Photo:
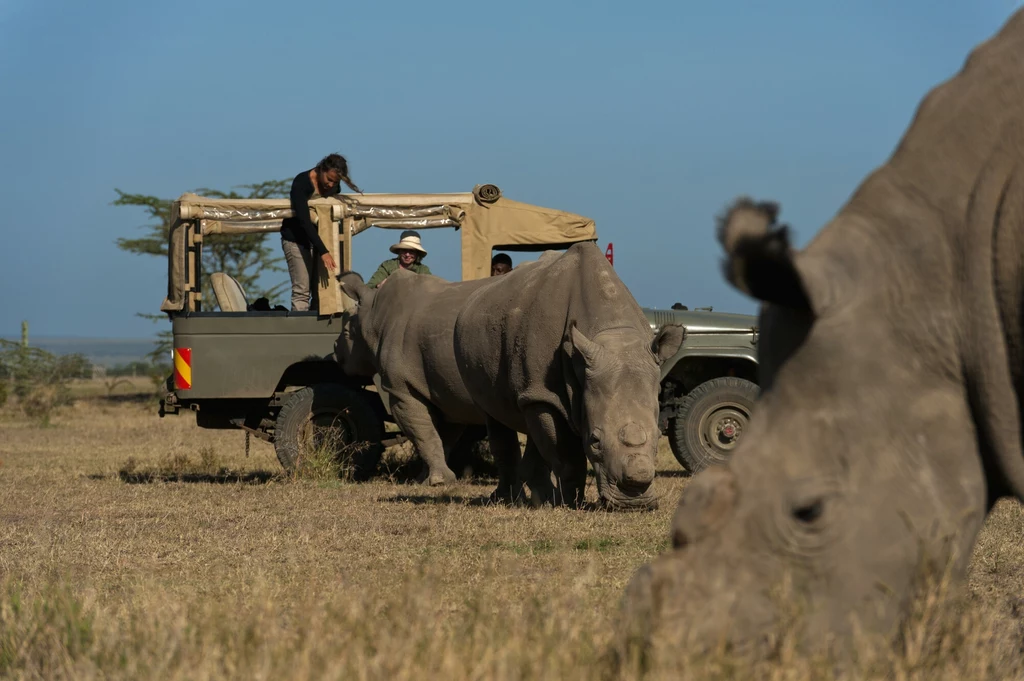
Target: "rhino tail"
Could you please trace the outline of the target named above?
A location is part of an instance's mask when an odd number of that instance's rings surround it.
[[[746,294],[762,301],[800,309],[809,309],[809,300],[794,260],[787,225],[777,224],[779,205],[773,202],[757,202],[747,197],[740,197],[717,219],[717,238],[727,254],[723,264],[723,274],[730,284]]]

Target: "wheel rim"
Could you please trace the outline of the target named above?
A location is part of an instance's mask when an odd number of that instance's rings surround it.
[[[340,411],[332,409],[314,409],[304,421],[298,433],[299,452],[303,454],[320,448],[332,447],[338,454],[343,447],[353,444],[356,440],[356,429],[347,408]]]
[[[715,462],[724,462],[736,447],[749,419],[749,414],[744,406],[735,402],[720,403],[702,417],[699,428],[701,443],[704,449]]]

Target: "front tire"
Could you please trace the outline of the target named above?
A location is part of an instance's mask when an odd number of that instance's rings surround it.
[[[669,423],[668,436],[671,449],[676,459],[687,472],[694,474],[711,465],[725,463],[739,442],[743,430],[747,427],[754,404],[761,391],[757,385],[744,379],[729,377],[720,377],[708,381],[696,387],[682,398],[677,415]]]
[[[367,480],[377,469],[383,450],[384,424],[374,409],[358,391],[339,384],[322,383],[300,389],[290,394],[285,400],[277,417],[275,427],[275,450],[282,467],[290,473],[295,471],[304,457],[322,447],[331,447],[337,456],[345,456],[350,448],[355,450],[348,463],[352,470],[352,479]]]

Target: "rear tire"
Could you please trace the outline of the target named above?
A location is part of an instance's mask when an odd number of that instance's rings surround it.
[[[374,409],[358,391],[339,384],[322,383],[300,389],[290,394],[285,400],[277,417],[275,427],[275,450],[280,463],[287,472],[293,472],[306,454],[318,447],[329,446],[335,448],[338,456],[346,455],[345,448],[354,447],[358,450],[349,454],[353,480],[367,480],[376,470],[383,451],[384,424]]]
[[[711,465],[725,463],[739,442],[742,432],[748,425],[753,406],[760,392],[758,385],[744,379],[729,377],[720,377],[708,381],[695,387],[681,400],[677,416],[670,420],[668,434],[671,449],[676,459],[687,472],[694,474]]]

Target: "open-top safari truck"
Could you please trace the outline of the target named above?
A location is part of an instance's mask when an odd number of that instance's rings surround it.
[[[284,468],[293,467],[301,453],[330,433],[336,442],[357,445],[357,474],[371,474],[385,446],[402,438],[385,439],[385,422],[392,422],[385,397],[369,378],[346,376],[334,356],[335,343],[342,330],[341,314],[355,306],[317,259],[318,284],[310,311],[256,311],[237,282],[222,272],[209,274],[216,310],[203,303],[202,247],[205,236],[279,232],[282,220],[293,213],[286,199],[212,199],[186,193],[173,203],[168,258],[168,292],[160,308],[172,319],[174,368],[160,405],[160,416],[190,409],[202,428],[237,428],[272,443]],[[354,238],[369,228],[416,229],[454,228],[460,232],[462,281],[489,276],[492,252],[562,250],[577,242],[598,240],[594,221],[584,216],[510,200],[493,185],[478,185],[472,192],[440,194],[343,194],[310,200],[308,210],[320,236],[342,270],[351,270]],[[645,310],[654,328],[668,322],[684,323],[690,336],[678,355],[664,364],[661,423],[681,464],[692,470],[728,453],[739,436],[756,392],[755,330],[753,317],[707,312]],[[694,401],[703,412],[694,417]]]

